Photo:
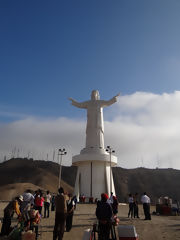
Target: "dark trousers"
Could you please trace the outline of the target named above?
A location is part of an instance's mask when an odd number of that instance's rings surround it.
[[[73,215],[73,214],[69,215],[68,215],[66,219],[66,231],[69,232],[70,231],[72,227]]]
[[[42,206],[35,206],[35,209],[38,210],[40,215],[41,215],[42,210]]]
[[[104,223],[103,224],[100,220],[99,222],[98,229],[98,240],[109,240],[110,234],[111,226],[110,222]]]
[[[47,213],[47,217],[49,217],[49,211],[50,203],[46,202],[44,202],[44,217],[46,217],[46,211]]]
[[[133,203],[129,203],[129,207],[128,218],[130,215],[132,219],[133,216],[134,204]]]
[[[151,220],[150,209],[150,204],[148,203],[143,203],[144,214],[145,216],[145,220]]]
[[[9,213],[4,213],[3,224],[2,223],[1,234],[2,236],[7,235],[10,233],[11,219],[11,215],[10,217]]]
[[[35,229],[36,239],[37,240],[38,238],[38,224],[32,224],[31,222],[30,226],[30,230],[34,231]]]
[[[56,212],[55,219],[55,224],[53,234],[53,240],[56,240],[58,236],[58,240],[62,240],[63,238],[65,226],[66,218],[66,214],[64,213],[60,213]]]
[[[139,212],[138,205],[134,203],[134,219],[135,217],[139,218]]]
[[[54,211],[55,209],[55,204],[53,203],[51,203],[51,211]]]

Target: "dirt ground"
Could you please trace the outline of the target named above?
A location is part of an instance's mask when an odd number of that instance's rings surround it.
[[[118,216],[120,220],[120,225],[134,225],[140,240],[180,240],[180,216],[160,216],[152,215],[152,221],[143,221],[144,217],[143,212],[142,205],[139,205],[140,219],[130,219],[127,217],[128,209],[128,205],[119,205],[119,209]],[[81,240],[85,229],[92,229],[93,222],[96,222],[95,212],[96,206],[95,204],[78,204],[74,215],[73,222],[73,229],[69,232],[65,232],[63,240]],[[44,240],[48,240],[52,239],[53,230],[54,222],[54,212],[50,212],[50,218],[42,218],[39,229],[40,234],[39,239]],[[1,222],[3,215],[3,208],[8,203],[0,203],[0,216]],[[156,209],[153,207],[151,207],[151,213]],[[16,219],[14,219],[13,224],[16,224]]]

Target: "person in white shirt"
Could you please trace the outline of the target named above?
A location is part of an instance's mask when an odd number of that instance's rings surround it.
[[[111,192],[111,195],[108,200],[110,201],[107,203],[113,204],[113,192]]]
[[[27,189],[23,194],[23,196],[22,194],[24,200],[23,201],[22,205],[21,206],[21,211],[22,213],[27,210],[29,206],[34,205],[34,197],[31,190],[29,189]]]
[[[133,205],[134,200],[133,199],[132,194],[129,194],[128,203],[129,201],[129,206],[128,219],[131,214],[131,219],[133,217],[134,203]]]
[[[49,210],[51,199],[51,193],[50,195],[49,191],[47,191],[45,196],[44,207],[44,218],[46,218],[46,211],[47,213],[47,218],[49,218]]]
[[[150,209],[150,199],[147,195],[145,191],[141,198],[141,201],[143,205],[143,207],[145,218],[144,220],[151,220]]]

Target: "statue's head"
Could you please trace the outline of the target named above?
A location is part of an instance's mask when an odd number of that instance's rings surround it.
[[[99,91],[97,90],[93,90],[91,94],[91,100],[99,100],[100,98]]]

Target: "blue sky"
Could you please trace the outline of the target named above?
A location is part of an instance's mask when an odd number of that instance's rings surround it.
[[[118,142],[122,140],[121,132],[125,123],[128,131],[128,123],[130,122],[145,129],[150,131],[151,127],[144,119],[148,117],[152,120],[153,129],[155,134],[160,126],[159,121],[163,120],[156,110],[160,111],[165,118],[169,119],[169,113],[175,104],[178,108],[173,110],[173,117],[178,119],[179,115],[178,107],[180,103],[179,97],[180,73],[180,0],[174,0],[92,0],[59,0],[55,1],[39,0],[24,1],[18,0],[0,0],[0,81],[1,85],[0,102],[0,141],[1,145],[0,152],[0,158],[16,145],[18,134],[19,138],[19,146],[23,142],[30,146],[35,136],[30,140],[29,133],[25,129],[33,127],[38,131],[41,125],[45,127],[44,131],[50,129],[55,133],[51,126],[63,125],[67,132],[62,134],[68,148],[68,139],[73,138],[68,124],[72,121],[74,125],[82,123],[77,129],[84,135],[86,116],[85,112],[71,106],[68,97],[72,97],[81,102],[90,98],[90,94],[93,89],[99,89],[102,99],[108,99],[120,92],[122,97],[119,103],[105,111],[105,120],[110,122],[114,127],[118,118],[119,124],[119,138],[114,137]],[[63,143],[61,136],[61,129],[59,129],[59,136],[52,135],[44,146],[41,138],[35,145],[41,145],[42,149],[55,148],[59,143]],[[173,166],[180,168],[180,165],[171,163],[179,158],[180,152],[170,150],[166,155],[166,159],[170,159],[168,164],[162,165],[166,167]],[[180,126],[176,124],[175,130],[171,131],[172,117],[166,125],[170,132],[166,137],[173,136],[178,149],[179,134]],[[142,162],[142,158],[145,154],[149,160],[152,156],[143,152],[148,148],[152,151],[149,140],[143,151],[140,147],[135,158]],[[160,150],[156,149],[153,153],[154,162],[160,162],[156,159],[164,151],[161,145]],[[79,144],[71,152],[76,154],[84,143],[82,139]],[[134,136],[126,131],[130,138],[134,140],[132,146],[137,142],[135,130]],[[118,145],[114,140],[107,128],[107,135],[118,149]],[[124,149],[129,145],[124,132]],[[18,129],[24,129],[24,135],[19,135]],[[143,136],[139,141],[143,141],[147,133],[143,132]],[[127,161],[133,156],[124,156]],[[158,137],[162,137],[163,128]],[[158,107],[154,99],[158,99]],[[32,144],[31,151],[35,151]],[[130,166],[129,162],[123,166]],[[139,166],[137,162],[132,166]],[[164,114],[165,107],[170,106],[166,110]],[[6,135],[12,137],[5,139]],[[167,147],[168,143],[162,145]],[[71,141],[71,145],[76,143]]]
[[[75,0],[48,1],[44,0],[18,1],[0,0],[0,30],[1,34],[0,43],[0,73],[1,89],[0,100],[1,108],[5,111],[13,111],[33,115],[56,117],[60,115],[68,116],[77,115],[77,111],[72,111],[67,98],[73,97],[82,101],[88,97],[92,89],[99,89],[102,96],[108,98],[119,92],[124,95],[140,91],[159,93],[167,92],[169,93],[179,89],[179,66],[173,66],[179,63],[180,55],[180,30],[179,26],[180,20],[180,2],[175,0],[171,1],[163,0],[146,1],[142,0],[103,0],[85,1]]]

